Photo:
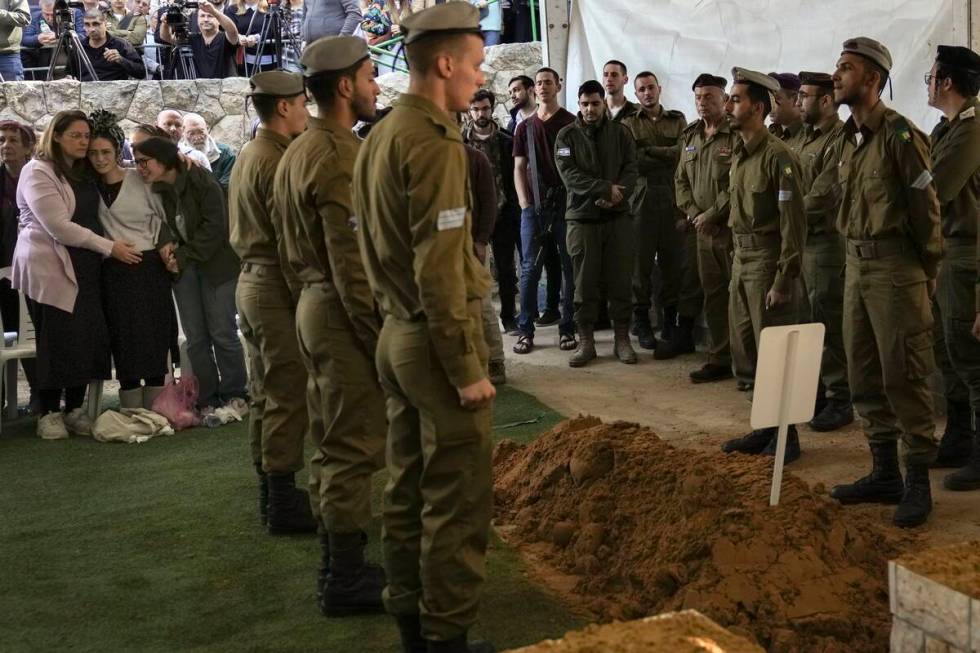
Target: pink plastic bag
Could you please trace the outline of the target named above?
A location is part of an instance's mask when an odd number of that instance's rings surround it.
[[[199,394],[199,387],[197,379],[192,375],[186,375],[174,379],[166,385],[161,393],[154,401],[151,410],[166,417],[175,430],[181,430],[199,425],[201,421],[200,417],[196,410],[196,404]]]

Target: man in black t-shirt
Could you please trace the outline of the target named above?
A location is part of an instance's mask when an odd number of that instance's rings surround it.
[[[99,9],[85,11],[83,22],[88,37],[83,43],[84,51],[90,60],[98,81],[105,81],[135,79],[144,79],[146,75],[145,67],[142,58],[129,43],[122,39],[108,36],[106,18]],[[93,81],[84,65],[80,68],[76,57],[69,57],[68,66],[69,75],[81,81]]]
[[[239,33],[233,20],[221,12],[211,3],[203,0],[196,15],[199,32],[193,32],[188,35],[188,45],[192,53],[197,78],[203,79],[212,78],[218,79],[235,76],[234,58],[239,41]],[[173,43],[174,37],[164,14],[161,20],[160,38],[163,43]],[[185,77],[180,67],[172,64],[165,77],[172,79]]]

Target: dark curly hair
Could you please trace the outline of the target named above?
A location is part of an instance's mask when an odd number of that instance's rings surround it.
[[[116,115],[109,111],[102,109],[91,112],[89,117],[89,121],[91,125],[91,140],[98,138],[105,138],[115,145],[117,156],[121,156],[125,136],[122,130],[118,125],[118,119]]]

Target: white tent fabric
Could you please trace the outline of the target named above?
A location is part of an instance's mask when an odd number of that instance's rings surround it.
[[[690,121],[696,118],[690,84],[699,73],[707,72],[731,79],[731,67],[736,66],[767,72],[819,71],[832,73],[844,39],[855,36],[871,36],[888,46],[893,58],[892,81],[895,99],[890,99],[887,87],[883,96],[886,102],[928,133],[938,121],[941,113],[927,106],[923,75],[930,70],[938,44],[957,44],[954,27],[954,0],[768,0],[576,0],[572,5],[565,90],[567,107],[574,112],[576,90],[582,81],[601,78],[602,63],[612,58],[625,62],[631,75],[647,69],[657,74],[664,89],[662,104],[683,111]],[[634,101],[631,78],[626,96]]]

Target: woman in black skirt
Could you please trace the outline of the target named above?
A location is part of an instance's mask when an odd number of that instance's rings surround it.
[[[127,242],[105,238],[98,217],[99,193],[86,161],[91,129],[86,115],[80,111],[61,111],[54,116],[42,136],[37,157],[22,169],[17,196],[21,225],[13,260],[13,286],[24,291],[28,298],[28,308],[36,330],[38,392],[41,405],[38,433],[44,439],[67,438],[69,433],[90,435],[92,422],[81,408],[88,382],[110,377],[109,335],[103,310],[101,276],[103,258],[111,256],[125,264],[140,263],[140,253]],[[62,394],[65,400],[65,415],[60,410]]]
[[[104,260],[102,271],[102,291],[116,377],[120,383],[120,405],[124,408],[151,408],[153,401],[162,391],[168,367],[168,353],[177,349],[177,320],[171,293],[171,278],[155,246],[165,215],[162,202],[143,181],[136,169],[124,169],[119,165],[124,137],[114,114],[99,109],[91,114],[92,135],[87,158],[98,176],[100,222],[108,237],[132,243],[141,253],[140,263],[130,265],[111,258]]]

